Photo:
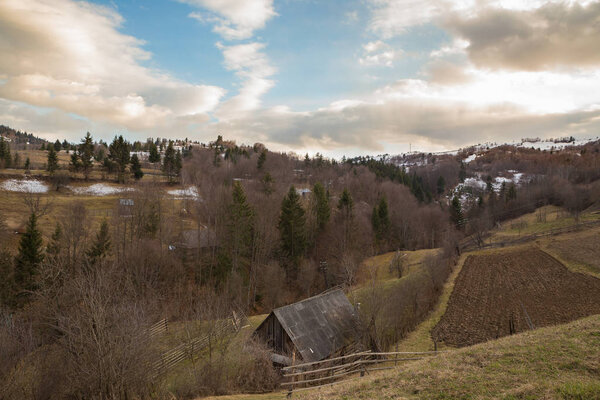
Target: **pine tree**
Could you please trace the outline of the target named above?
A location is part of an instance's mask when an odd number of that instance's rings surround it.
[[[68,150],[70,149],[70,145],[65,138],[62,143],[62,149],[64,150]]]
[[[180,150],[177,150],[175,157],[175,174],[177,177],[180,173],[182,168],[182,154]]]
[[[88,131],[86,135],[82,140],[82,143],[78,146],[78,150],[81,166],[85,179],[87,180],[91,171],[93,167],[94,146],[92,137]]]
[[[450,216],[451,220],[455,225],[458,229],[461,229],[464,223],[464,219],[462,211],[462,207],[459,199],[458,196],[454,196],[452,200],[451,206],[450,209]]]
[[[90,249],[86,253],[87,256],[91,264],[95,264],[96,262],[101,260],[108,256],[111,248],[111,245],[108,222],[104,219],[97,234],[96,238]]]
[[[7,157],[10,158],[10,149],[8,143],[5,141],[3,136],[0,136],[0,167],[4,168],[8,168],[9,166],[10,165],[6,165],[6,161]]]
[[[30,158],[28,157],[27,156],[24,166],[25,171],[28,172],[30,171]]]
[[[342,223],[343,229],[343,234],[342,253],[345,253],[351,244],[352,240],[354,218],[353,211],[353,207],[354,205],[352,197],[349,192],[345,187],[339,199],[337,207],[341,212]]]
[[[304,254],[307,244],[305,227],[306,221],[305,212],[300,203],[300,198],[294,186],[291,186],[287,194],[282,201],[281,212],[278,226],[281,238],[281,248],[282,252],[292,263],[292,268],[296,269],[299,261]]]
[[[78,172],[81,170],[82,164],[81,164],[79,156],[75,150],[71,155],[70,160],[69,166],[70,170],[74,172]]]
[[[227,246],[229,255],[231,256],[232,266],[235,271],[238,271],[241,267],[245,267],[249,264],[252,253],[252,246],[254,227],[254,212],[252,208],[248,203],[242,185],[236,181],[233,186],[232,199],[228,209],[227,226],[228,235]]]
[[[323,186],[319,181],[313,187],[313,196],[314,200],[313,205],[317,221],[317,226],[319,231],[323,231],[328,223],[330,216],[330,209],[329,198]]]
[[[133,154],[131,158],[131,172],[132,172],[135,179],[138,180],[142,178],[144,174],[141,168],[141,164],[140,163],[137,155]]]
[[[267,172],[262,179],[261,182],[263,186],[263,192],[268,195],[272,194],[274,190],[273,185],[274,185],[274,181],[271,175]]]
[[[492,178],[489,174],[486,179],[486,190],[491,193],[492,192],[494,191],[492,183]]]
[[[161,161],[161,158],[157,147],[155,143],[151,142],[150,141],[149,148],[149,156],[148,161],[151,163],[156,163]]]
[[[14,168],[19,168],[20,164],[20,156],[18,152],[15,152],[13,159],[12,166]]]
[[[19,290],[32,290],[36,288],[35,277],[38,268],[44,258],[42,250],[42,237],[37,227],[37,217],[35,213],[31,213],[26,227],[26,231],[21,238],[19,247],[19,251],[15,261],[15,282]]]
[[[58,168],[58,160],[57,155],[54,149],[54,147],[50,146],[49,145],[49,149],[47,157],[47,168],[46,166],[47,171],[51,173],[52,175]]]
[[[442,195],[445,191],[445,180],[443,176],[441,175],[440,175],[437,181],[437,193],[438,195]]]
[[[514,183],[511,183],[511,184],[506,195],[506,201],[516,200],[517,196],[517,192],[516,187]]]
[[[56,152],[60,152],[60,151],[62,147],[62,146],[59,140],[57,139],[54,144],[54,149]]]
[[[466,178],[466,168],[465,163],[461,161],[461,163],[459,173],[459,182],[462,183],[463,183]]]
[[[257,168],[258,170],[262,170],[264,166],[264,164],[266,160],[267,154],[266,150],[263,150],[260,154],[257,161]]]
[[[116,168],[117,172],[117,178],[120,183],[125,182],[125,172],[130,160],[130,144],[124,140],[123,136],[121,135],[118,137],[114,137],[113,141],[109,147],[109,153],[108,157],[114,164]]]
[[[63,246],[63,238],[62,231],[61,227],[59,223],[57,223],[54,231],[51,237],[49,244],[47,245],[46,252],[49,257],[54,260],[58,258],[61,253]]]

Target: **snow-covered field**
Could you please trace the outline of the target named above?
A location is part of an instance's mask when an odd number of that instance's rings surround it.
[[[465,164],[466,162],[467,164],[473,161],[477,156],[478,155],[474,153],[463,160]]]
[[[100,183],[87,186],[81,186],[75,187],[70,185],[69,188],[74,194],[80,195],[103,196],[117,194],[123,192],[133,191],[136,189],[129,187],[116,187]]]
[[[189,186],[189,187],[182,189],[176,189],[167,191],[168,194],[174,196],[176,200],[177,198],[178,200],[185,199],[191,199],[200,200],[200,196],[195,186]]]
[[[10,179],[5,181],[0,184],[0,188],[3,190],[15,192],[43,193],[48,192],[49,188],[46,184],[40,181],[34,179],[32,180],[24,180]]]

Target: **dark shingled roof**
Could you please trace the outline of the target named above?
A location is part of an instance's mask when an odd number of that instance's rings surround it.
[[[341,289],[337,289],[304,300],[293,304],[275,309],[273,312],[289,336],[305,362],[310,362],[322,360],[341,348],[359,339],[358,322],[358,317],[354,308],[348,300]]]

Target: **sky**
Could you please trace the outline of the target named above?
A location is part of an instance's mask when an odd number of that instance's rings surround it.
[[[330,156],[395,153],[411,150],[442,151],[479,143],[515,141],[525,137],[597,137],[600,126],[600,0],[124,0],[0,0],[0,123],[47,138],[79,141],[88,130],[97,139],[109,140],[118,133],[133,141],[149,137],[188,138],[206,143],[220,135],[244,144],[263,143],[275,151],[320,152]]]

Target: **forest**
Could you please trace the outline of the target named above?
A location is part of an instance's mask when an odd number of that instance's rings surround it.
[[[23,193],[23,228],[16,236],[0,216],[0,393],[1,398],[97,398],[166,397],[173,392],[180,397],[273,389],[277,377],[259,342],[249,345],[247,354],[233,362],[215,335],[215,353],[197,363],[194,378],[174,387],[158,383],[147,366],[159,349],[144,334],[158,320],[203,322],[202,329],[210,333],[210,323],[230,317],[232,311],[252,317],[334,287],[353,288],[366,258],[392,251],[440,249],[424,261],[424,271],[390,291],[371,284],[360,308],[365,345],[385,349],[410,332],[433,307],[465,241],[482,241],[493,226],[547,204],[563,206],[575,216],[600,198],[599,142],[595,142],[567,151],[543,151],[503,146],[488,149],[468,164],[464,160],[476,151],[470,147],[453,154],[419,154],[409,168],[401,157],[361,157],[337,160],[318,155],[271,152],[263,144],[241,145],[220,138],[206,144],[183,140],[150,139],[132,143],[117,135],[111,143],[95,141],[89,133],[77,143],[28,140],[44,158],[35,162],[22,142],[0,140],[0,177],[5,178],[18,174],[50,183],[52,190],[45,194]],[[74,182],[109,182],[135,188],[126,194],[132,201],[125,216],[117,204],[111,216],[99,217],[92,206],[69,194],[67,203],[55,200]],[[158,188],[175,186],[195,189],[198,196],[171,201]],[[527,174],[527,181],[497,184],[495,178],[508,170]],[[69,152],[68,162],[59,163],[58,152]],[[485,183],[474,188],[465,184],[472,178]]]

